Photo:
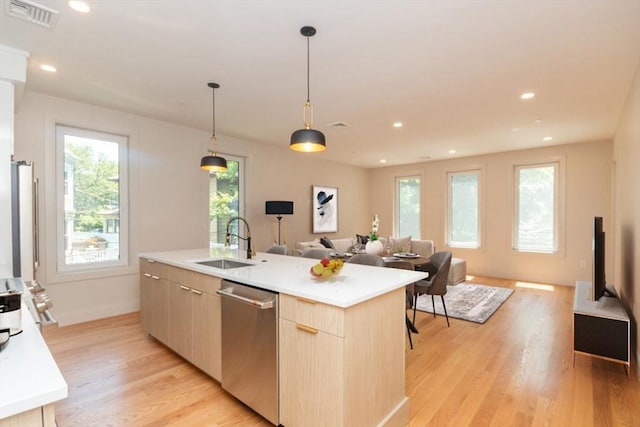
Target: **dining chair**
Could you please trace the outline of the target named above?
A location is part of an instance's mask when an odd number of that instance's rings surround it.
[[[283,255],[287,255],[288,253],[288,249],[286,245],[274,245],[265,251],[267,253]]]
[[[444,296],[447,292],[447,285],[449,272],[451,263],[452,253],[448,251],[435,252],[430,258],[430,262],[427,267],[430,274],[428,278],[417,282],[413,285],[415,290],[413,305],[413,323],[415,324],[417,302],[419,295],[431,295],[434,318],[436,316],[434,296],[440,294],[448,327],[450,326],[444,298]]]
[[[378,266],[382,267],[385,266],[385,262],[380,256],[369,254],[355,254],[346,261],[346,263],[360,264],[363,265]]]
[[[385,263],[385,267],[412,270],[412,272],[415,268],[411,262],[405,261],[390,261]],[[413,298],[414,288],[413,284],[406,286],[406,309],[411,309],[413,305]],[[419,333],[409,318],[406,314],[406,324],[408,336],[410,344],[410,348],[413,349],[413,346],[411,332]]]
[[[308,258],[318,259],[329,258],[330,256],[331,250],[327,248],[307,248],[302,250],[301,257]]]

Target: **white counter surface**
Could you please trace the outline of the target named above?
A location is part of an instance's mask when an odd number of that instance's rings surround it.
[[[61,400],[68,396],[67,385],[39,330],[24,303],[21,309],[22,313],[21,324],[23,331],[19,334],[11,337],[7,345],[0,353],[0,419],[4,418]]]
[[[346,263],[338,275],[331,280],[325,281],[313,279],[309,271],[311,266],[320,261],[315,259],[260,253],[248,261],[245,252],[227,248],[199,249],[138,254],[140,257],[150,259],[170,265],[294,296],[301,297],[336,306],[345,308],[359,303],[407,285],[427,277],[428,273],[381,267],[372,267]],[[198,261],[221,258],[239,260],[253,264],[252,266],[229,269],[221,269],[197,264]]]

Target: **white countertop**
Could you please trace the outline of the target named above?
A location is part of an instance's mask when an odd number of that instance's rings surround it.
[[[22,303],[21,333],[11,337],[7,345],[0,353],[0,419],[4,418],[64,399],[68,396],[67,385],[40,332],[26,306]]]
[[[383,267],[374,267],[345,263],[339,274],[332,279],[327,281],[313,279],[309,271],[311,266],[320,261],[315,259],[263,253],[259,252],[252,260],[247,260],[245,252],[227,248],[215,248],[160,252],[139,254],[140,257],[150,259],[174,266],[230,280],[289,295],[301,297],[344,308],[351,306],[423,279],[427,277],[427,273]],[[230,269],[221,269],[197,264],[196,261],[221,258],[232,259],[254,264],[253,266]]]

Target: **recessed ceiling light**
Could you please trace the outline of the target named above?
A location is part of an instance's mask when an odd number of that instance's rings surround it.
[[[383,164],[386,163],[386,159],[381,159],[379,162]]]
[[[47,64],[41,64],[40,67],[43,70],[49,72],[57,72],[56,66],[55,68],[54,66]]]
[[[89,5],[85,1],[75,0],[70,0],[69,2],[68,0],[68,5],[73,9],[79,12],[83,13],[87,13],[91,10]]]
[[[456,152],[456,150],[452,149],[447,152],[450,154],[455,154]]]
[[[535,97],[535,93],[531,92],[526,92],[521,95],[521,99],[526,100],[527,100],[531,99]]]
[[[535,124],[542,124],[543,122],[543,120],[541,119],[537,119],[536,121],[535,119]]]
[[[547,136],[543,138],[543,141],[551,141],[553,138],[551,136]]]
[[[401,128],[403,125],[403,123],[401,122],[394,122],[393,125],[394,128]]]

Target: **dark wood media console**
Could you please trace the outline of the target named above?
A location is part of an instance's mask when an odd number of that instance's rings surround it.
[[[576,285],[573,310],[574,354],[574,366],[576,353],[584,354],[624,364],[627,375],[629,375],[630,359],[630,319],[618,299],[613,297],[603,297],[597,301],[592,300],[592,286],[591,282],[577,281]]]

